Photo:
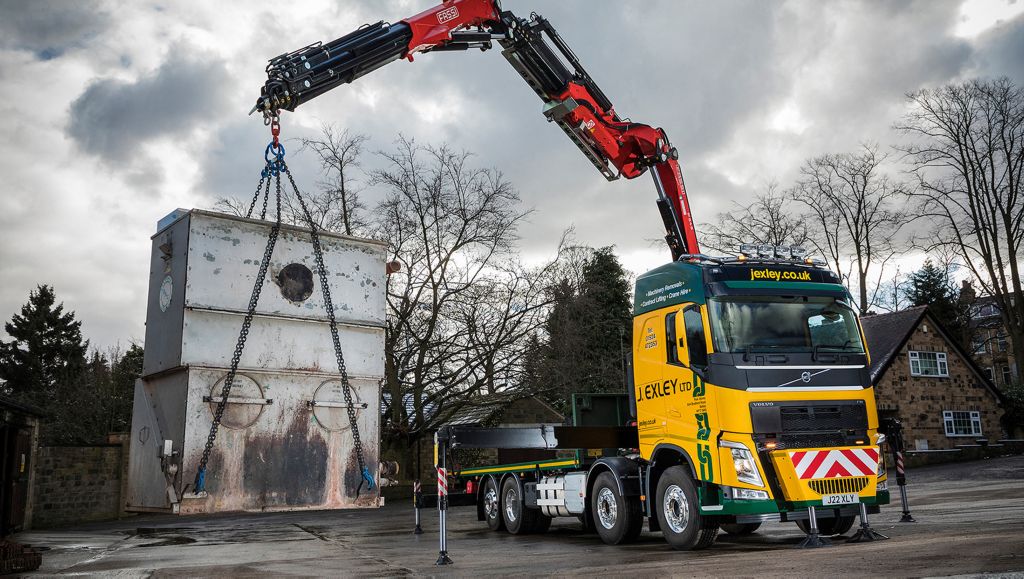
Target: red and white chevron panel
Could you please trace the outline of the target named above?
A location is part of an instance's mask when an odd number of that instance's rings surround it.
[[[437,478],[438,486],[438,496],[447,496],[448,492],[448,484],[446,472],[446,469],[442,468],[437,468],[438,480]]]
[[[799,479],[812,479],[857,476],[873,476],[877,474],[879,451],[877,447],[868,447],[855,449],[795,451],[789,454]]]

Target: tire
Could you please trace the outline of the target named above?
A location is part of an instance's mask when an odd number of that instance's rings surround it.
[[[503,531],[506,529],[500,502],[500,493],[494,478],[487,476],[481,488],[484,516],[488,526],[493,531]]]
[[[824,536],[841,535],[849,531],[852,527],[855,521],[855,516],[847,516],[835,518],[818,518],[817,522],[819,534]],[[808,519],[796,520],[797,526],[806,534],[810,534],[810,525]]]
[[[674,548],[680,550],[697,550],[706,548],[713,544],[718,531],[718,524],[713,518],[701,515],[698,508],[698,498],[695,484],[688,471],[683,466],[673,466],[663,472],[658,482],[655,509],[662,532],[667,542]]]
[[[735,523],[721,524],[720,529],[729,535],[740,536],[750,535],[760,528],[762,523],[758,522],[756,523]]]
[[[591,494],[590,506],[596,531],[604,543],[611,545],[623,544],[635,541],[642,531],[643,521],[643,510],[639,497],[623,497],[619,492],[617,483],[613,474],[609,472],[602,472],[596,479]]]
[[[552,520],[538,510],[525,507],[518,480],[513,477],[508,477],[502,485],[501,500],[501,513],[505,523],[506,530],[510,533],[516,535],[547,531]]]

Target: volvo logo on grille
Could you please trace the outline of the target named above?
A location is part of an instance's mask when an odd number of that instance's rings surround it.
[[[810,381],[811,377],[811,373],[807,371],[806,371],[801,374],[801,380],[805,383],[811,382]]]

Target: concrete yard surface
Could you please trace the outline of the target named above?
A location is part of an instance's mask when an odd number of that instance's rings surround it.
[[[794,524],[768,523],[752,536],[736,538],[721,533],[714,547],[700,552],[677,552],[669,548],[659,533],[645,532],[636,544],[615,547],[602,544],[596,535],[585,534],[574,519],[557,519],[546,535],[518,536],[490,532],[470,508],[452,509],[449,519],[449,551],[455,565],[437,568],[438,540],[436,511],[423,510],[424,535],[413,535],[413,513],[409,503],[393,503],[382,509],[177,517],[147,515],[111,523],[21,533],[16,540],[46,549],[38,575],[70,575],[132,577],[407,576],[533,575],[779,577],[810,577],[947,576],[985,574],[1015,574],[1024,572],[1024,455],[982,461],[917,469],[909,473],[911,510],[918,523],[899,523],[899,503],[886,507],[872,520],[877,530],[890,536],[891,540],[864,544],[846,544],[846,537],[834,537],[832,547],[810,550],[795,549],[802,536]]]

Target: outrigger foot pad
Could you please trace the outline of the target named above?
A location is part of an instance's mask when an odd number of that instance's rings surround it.
[[[441,551],[435,565],[438,566],[450,565],[453,564],[453,560],[448,556],[446,551]]]
[[[879,540],[884,540],[889,539],[889,537],[875,531],[869,526],[862,525],[860,529],[848,540],[849,543],[868,542]]]
[[[827,539],[820,536],[816,531],[808,534],[806,538],[801,541],[797,546],[797,548],[814,548],[831,546],[831,542]]]
[[[899,522],[906,523],[910,523],[917,522],[912,516],[909,512],[905,513],[904,513]]]

